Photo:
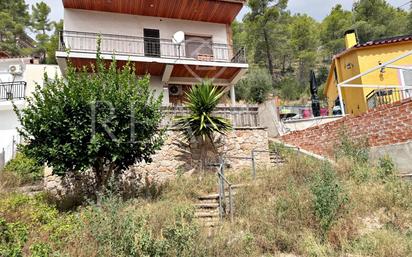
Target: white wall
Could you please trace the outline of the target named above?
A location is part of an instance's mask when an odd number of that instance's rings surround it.
[[[165,18],[144,16],[133,15],[114,13],[72,9],[65,9],[64,14],[64,30],[72,31],[89,32],[136,36],[143,37],[143,28],[160,30],[160,38],[165,39],[172,39],[172,36],[178,31],[183,31],[187,34],[210,36],[212,36],[214,43],[228,44],[227,36],[226,25],[222,24]]]
[[[43,85],[44,81],[44,74],[46,73],[49,78],[52,79],[56,77],[54,76],[61,77],[62,75],[60,69],[58,65],[48,65],[32,64],[28,64],[23,75],[23,81],[26,81],[27,85],[26,92],[26,97],[31,95],[34,91],[37,83],[38,84]]]
[[[167,87],[165,87],[166,85],[163,81],[162,83],[161,77],[157,76],[151,76],[150,79],[150,85],[152,90],[154,90],[154,94],[157,98],[158,97],[163,93],[163,96],[162,103],[164,106],[169,105],[169,96]]]
[[[19,64],[23,66],[23,74],[18,76],[13,80],[18,81],[24,81],[27,83],[26,92],[26,97],[30,97],[34,90],[35,90],[36,84],[43,85],[44,79],[44,73],[47,73],[49,78],[53,78],[57,75],[59,78],[61,74],[59,67],[56,65],[27,64],[27,58],[21,59],[3,59],[0,63],[0,74],[1,82],[12,82],[14,77],[7,73],[9,65],[15,64]],[[0,104],[0,152],[4,148],[6,152],[6,162],[12,157],[12,144],[13,138],[18,138],[18,133],[16,128],[20,126],[19,122],[13,108],[11,101],[2,101]],[[18,101],[19,107],[20,108],[24,107],[24,101]]]

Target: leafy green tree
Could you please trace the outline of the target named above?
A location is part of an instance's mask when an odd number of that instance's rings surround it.
[[[186,105],[190,111],[189,116],[180,117],[176,119],[176,127],[183,132],[186,139],[190,142],[194,140],[198,141],[201,153],[202,170],[206,169],[207,149],[210,144],[214,148],[214,136],[216,133],[224,135],[226,131],[230,130],[232,127],[229,121],[219,116],[213,115],[213,111],[215,110],[221,99],[224,96],[225,92],[219,89],[210,82],[207,81],[195,86],[186,94],[187,98]]]
[[[59,32],[63,30],[63,20],[58,21],[60,22],[53,22],[53,26],[54,30],[53,34],[50,37],[50,39],[46,46],[46,60],[47,64],[55,64],[57,63],[55,54],[59,47]]]
[[[345,48],[344,41],[344,33],[348,30],[352,28],[352,13],[343,9],[342,5],[338,4],[333,8],[331,12],[322,22],[321,27],[320,38],[322,45],[325,50],[328,61],[331,59],[332,55],[337,53],[341,51]]]
[[[309,80],[309,74],[310,70],[315,68],[317,53],[317,49],[319,45],[319,34],[318,25],[316,21],[312,18],[306,15],[296,15],[291,25],[291,31],[292,29],[291,38],[292,44],[298,64],[298,68],[297,77],[298,81],[303,85],[307,85]]]
[[[254,42],[253,47],[254,45],[255,57],[260,54],[266,57],[266,65],[270,75],[271,75],[273,87],[276,82],[276,78],[274,74],[274,67],[275,69],[273,54],[273,47],[274,39],[271,35],[271,30],[278,20],[280,11],[286,8],[287,4],[287,0],[248,0],[248,5],[251,10],[251,12],[246,15],[244,19],[247,26],[247,32],[249,36],[248,41]]]
[[[267,99],[269,95],[273,90],[271,78],[269,74],[266,69],[252,68],[246,77],[240,81],[236,84],[237,100],[244,100],[248,102],[257,103],[263,103]]]
[[[376,39],[404,34],[407,30],[407,13],[390,5],[384,0],[359,0],[353,3],[353,11],[355,26],[357,30],[360,41],[365,42]]]
[[[102,190],[112,175],[117,175],[135,163],[145,161],[150,163],[152,155],[160,148],[163,141],[163,131],[159,128],[162,117],[160,110],[162,98],[156,98],[149,86],[150,82],[149,77],[138,78],[135,74],[135,68],[129,63],[118,70],[115,59],[107,66],[103,61],[98,52],[96,65],[92,74],[86,68],[79,70],[69,64],[66,77],[50,79],[45,77],[44,88],[38,86],[32,97],[28,99],[28,106],[21,111],[15,109],[22,125],[19,132],[27,144],[21,145],[21,150],[25,155],[34,159],[39,163],[52,167],[55,175],[63,176],[71,172],[77,175],[89,170],[95,174],[97,190]]]
[[[36,38],[37,42],[36,51],[39,55],[42,63],[46,62],[46,54],[50,38],[47,33],[51,31],[52,25],[48,17],[51,11],[50,7],[42,1],[42,2],[37,3],[32,6],[32,13],[31,20],[33,30],[37,33]]]

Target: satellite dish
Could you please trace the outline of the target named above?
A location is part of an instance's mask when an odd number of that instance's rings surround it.
[[[183,42],[185,39],[185,33],[183,31],[179,31],[174,34],[172,39],[173,43],[178,44],[184,43]]]

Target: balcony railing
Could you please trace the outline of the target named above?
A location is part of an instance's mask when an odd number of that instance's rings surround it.
[[[94,53],[97,51],[97,40],[100,35],[101,41],[101,52],[104,54],[113,54],[133,56],[140,56],[164,58],[181,59],[221,62],[246,63],[245,49],[241,49],[233,53],[233,47],[225,44],[212,43],[206,40],[204,42],[194,41],[187,41],[180,44],[176,44],[170,39],[165,39],[109,34],[101,34],[88,32],[66,31],[60,31],[60,43],[59,50],[64,51],[68,50],[77,52]]]
[[[0,83],[0,101],[20,100],[25,98],[26,84],[27,83],[23,81],[19,81],[17,82],[8,82]]]
[[[374,90],[368,94],[366,98],[367,98],[368,109],[372,109],[382,105],[386,105],[389,104],[406,99],[411,98],[412,98],[412,90],[410,89],[397,89],[393,88],[389,89],[382,88],[384,89],[378,89]]]
[[[260,127],[260,123],[258,113],[258,107],[248,107],[217,107],[215,112],[212,114],[228,119],[234,128],[255,128]],[[162,107],[162,112],[164,116],[162,124],[164,126],[174,126],[174,117],[180,117],[185,116],[190,114],[189,108],[182,106],[174,106],[172,107]]]

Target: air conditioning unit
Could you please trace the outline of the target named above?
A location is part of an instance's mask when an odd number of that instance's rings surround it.
[[[172,85],[170,86],[169,87],[169,94],[173,96],[177,96],[182,95],[183,92],[182,87],[181,85]]]
[[[13,75],[19,75],[23,73],[22,66],[20,65],[10,65],[9,68],[9,73]]]

